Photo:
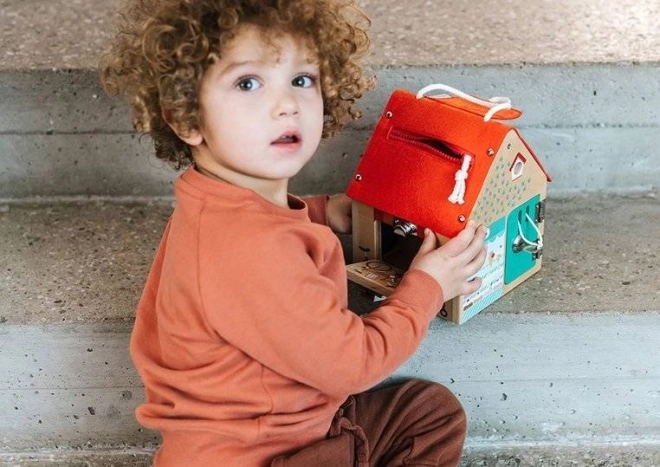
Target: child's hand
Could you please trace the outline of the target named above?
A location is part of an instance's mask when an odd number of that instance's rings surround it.
[[[471,220],[464,230],[439,248],[437,246],[438,241],[436,235],[426,228],[424,240],[409,269],[419,269],[431,275],[440,285],[443,291],[445,302],[459,295],[465,295],[475,292],[481,285],[481,278],[476,278],[468,281],[482,266],[486,258],[486,250],[484,246],[484,240],[487,234],[487,229],[483,226],[478,226]]]
[[[351,199],[344,194],[340,194],[330,198],[327,203],[326,211],[329,226],[335,233],[348,233],[352,232]]]

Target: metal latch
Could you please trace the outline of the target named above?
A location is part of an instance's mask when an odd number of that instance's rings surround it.
[[[512,248],[515,254],[524,251],[530,253],[535,259],[539,259],[543,253],[543,246],[536,243],[528,243],[522,236],[517,236],[513,242]]]
[[[393,225],[394,233],[404,237],[417,234],[417,229],[416,225],[410,222],[399,219],[395,219]]]

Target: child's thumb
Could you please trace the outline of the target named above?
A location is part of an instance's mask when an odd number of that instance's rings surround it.
[[[427,254],[433,251],[437,248],[437,240],[436,236],[430,229],[426,228],[424,231],[424,238],[422,243],[419,249],[418,254],[422,255]]]

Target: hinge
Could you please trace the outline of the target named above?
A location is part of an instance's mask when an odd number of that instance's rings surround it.
[[[535,219],[537,223],[538,224],[543,222],[545,218],[545,212],[546,200],[541,200],[536,206]]]

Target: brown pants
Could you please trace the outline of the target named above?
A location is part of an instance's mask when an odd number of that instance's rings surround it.
[[[301,467],[432,466],[457,466],[460,460],[466,431],[466,417],[459,401],[448,389],[441,385],[419,380],[411,380],[404,383],[367,392],[350,397],[337,413],[325,440],[316,443],[292,455],[279,457],[272,461],[272,467]]]

